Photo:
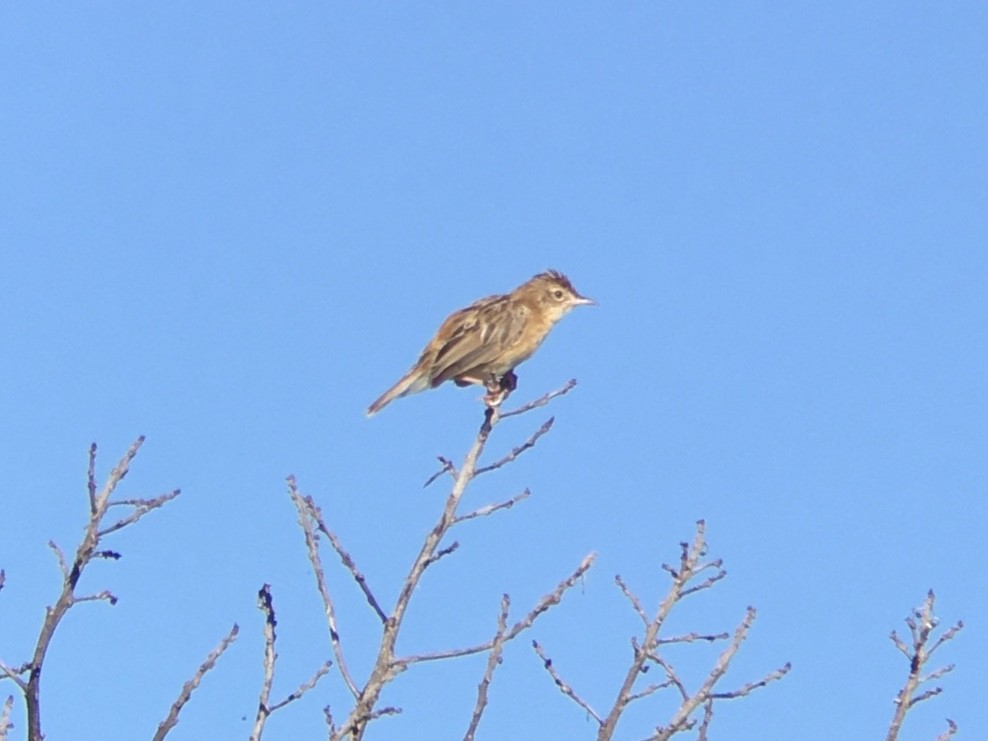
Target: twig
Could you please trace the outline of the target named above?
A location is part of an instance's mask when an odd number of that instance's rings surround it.
[[[89,460],[87,481],[90,507],[90,515],[96,514],[96,501],[97,485],[95,475],[95,465],[97,449],[97,445],[94,441],[89,448]]]
[[[424,569],[439,561],[441,559],[455,552],[460,546],[459,541],[455,541],[447,547],[442,548],[437,551],[424,562]]]
[[[552,391],[533,401],[527,403],[520,407],[507,412],[503,412],[500,416],[504,418],[519,415],[527,412],[533,409],[547,405],[550,401],[571,391],[577,384],[576,379],[570,379],[564,386],[554,391]]]
[[[645,689],[633,694],[629,698],[629,704],[637,700],[642,699],[650,695],[659,690],[672,686],[672,680],[668,680],[661,683],[649,685]]]
[[[0,711],[0,741],[6,741],[9,729],[13,726],[10,722],[10,714],[12,709],[14,697],[9,694]]]
[[[332,661],[328,660],[317,669],[313,676],[300,685],[297,689],[280,701],[271,705],[269,709],[271,713],[299,699],[305,694],[316,686],[320,679],[328,673],[332,665]]]
[[[684,702],[689,700],[690,694],[685,685],[670,662],[658,655],[655,655],[651,657],[664,671],[668,679],[668,685],[676,688],[682,701]]]
[[[344,656],[336,621],[335,606],[329,591],[318,547],[317,534],[313,524],[312,512],[305,499],[298,491],[294,476],[289,476],[287,480],[290,495],[299,513],[299,523],[302,527],[310,562],[312,566],[318,589],[323,601],[325,615],[338,670],[352,696],[356,699],[361,694],[350,674]]]
[[[282,700],[275,703],[270,703],[270,696],[273,685],[276,664],[278,656],[275,647],[277,636],[276,631],[277,621],[269,584],[264,584],[258,593],[258,606],[264,615],[264,632],[265,644],[263,666],[264,672],[254,727],[249,741],[260,741],[267,718],[274,712],[298,699],[315,687],[319,680],[329,672],[332,662],[328,661],[318,668],[313,676]]]
[[[387,620],[387,616],[370,588],[364,575],[357,567],[352,557],[343,547],[338,537],[326,525],[320,509],[311,496],[305,496],[304,500],[310,515],[316,523],[318,530],[324,534],[329,540],[331,545],[340,558],[342,563],[350,572],[354,580],[364,594],[365,598],[383,624]]]
[[[725,632],[714,634],[700,634],[693,632],[692,633],[666,638],[659,638],[656,645],[664,645],[678,643],[691,643],[697,641],[705,641],[711,643],[720,640],[725,640],[729,637],[729,633]]]
[[[260,741],[263,731],[265,722],[270,712],[269,705],[270,693],[272,688],[277,657],[275,646],[277,637],[276,630],[277,623],[269,584],[264,584],[258,593],[258,608],[264,613],[264,645],[263,678],[254,725],[250,737],[250,741]]]
[[[479,517],[486,516],[503,509],[507,509],[530,496],[530,491],[526,488],[524,491],[508,500],[498,503],[487,505],[467,514],[458,516],[453,520],[455,524]]]
[[[615,575],[615,582],[631,603],[633,607],[645,626],[647,627],[651,620],[646,613],[642,604],[638,597],[633,593],[623,580],[620,575]]]
[[[102,537],[135,523],[152,510],[159,508],[180,495],[180,490],[174,490],[168,493],[161,495],[153,499],[147,499],[127,500],[119,502],[110,502],[108,506],[131,505],[135,507],[134,511],[110,526],[99,531],[99,536]]]
[[[329,705],[325,705],[323,709],[324,719],[326,723],[328,732],[327,739],[332,739],[336,737],[337,733],[337,728]]]
[[[573,587],[592,565],[596,557],[595,552],[586,556],[570,576],[560,582],[553,591],[543,596],[527,614],[507,631],[504,637],[504,643],[510,642],[521,633],[530,628],[538,617],[560,602],[566,591]],[[394,665],[402,671],[411,664],[467,656],[491,650],[494,645],[494,638],[483,643],[468,647],[414,655],[395,659]]]
[[[476,476],[498,469],[507,464],[512,462],[523,452],[534,447],[539,438],[549,432],[554,422],[554,417],[550,417],[532,436],[521,445],[512,449],[512,451],[502,458],[494,463],[477,469],[473,474]]]
[[[784,677],[791,669],[791,663],[788,662],[778,669],[769,673],[759,680],[754,682],[749,682],[738,689],[733,691],[717,693],[710,693],[708,698],[715,699],[733,699],[746,696],[756,689],[763,687],[771,682],[776,681]]]
[[[58,561],[60,570],[63,576],[63,579],[68,578],[70,571],[63,552],[55,542],[50,540],[47,545],[53,552],[55,554]]]
[[[28,667],[24,667],[18,670],[11,667],[2,660],[0,660],[0,672],[8,678],[15,682],[21,690],[26,692],[28,686],[27,683],[20,675],[26,672]]]
[[[947,718],[946,721],[949,727],[937,737],[936,741],[947,741],[955,735],[958,729],[957,724],[951,719]]]
[[[206,673],[214,667],[218,659],[235,640],[240,629],[235,623],[229,632],[220,643],[207,657],[197,670],[191,679],[184,684],[177,699],[172,705],[168,715],[158,726],[152,741],[163,741],[169,731],[177,725],[180,712],[191,696],[193,692],[200,684]]]
[[[603,725],[605,721],[592,707],[589,703],[576,693],[570,685],[564,681],[555,669],[552,661],[545,653],[541,646],[537,641],[533,640],[532,645],[536,653],[542,661],[544,667],[562,693],[571,699],[584,709],[586,713],[596,720],[598,724]]]
[[[496,667],[500,664],[504,646],[510,600],[509,595],[503,594],[501,602],[501,609],[498,617],[497,628],[492,644],[484,674],[478,688],[477,699],[469,725],[464,737],[464,741],[473,741],[483,713],[488,703],[488,690]]]
[[[457,475],[456,468],[452,461],[441,455],[437,457],[442,467],[424,483],[423,488],[426,488],[445,473],[449,473],[453,478],[455,482]]]
[[[713,712],[713,699],[708,699],[704,704],[704,715],[699,728],[697,741],[707,741],[709,726],[712,720]]]

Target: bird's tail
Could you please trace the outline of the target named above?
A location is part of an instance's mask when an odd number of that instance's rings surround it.
[[[371,417],[392,401],[398,398],[425,390],[431,386],[428,378],[414,367],[409,372],[371,404],[367,410],[366,416]]]

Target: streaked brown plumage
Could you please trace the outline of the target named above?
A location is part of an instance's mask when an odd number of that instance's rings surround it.
[[[459,386],[475,384],[486,386],[488,392],[484,402],[495,407],[514,389],[516,378],[512,370],[535,352],[555,324],[575,306],[597,304],[592,300],[579,294],[565,275],[552,269],[535,276],[508,294],[490,296],[450,315],[424,349],[415,365],[403,377],[368,408],[367,415],[371,416],[397,398],[438,386],[449,379]]]

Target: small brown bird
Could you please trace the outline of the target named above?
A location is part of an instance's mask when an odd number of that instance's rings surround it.
[[[485,404],[497,407],[515,387],[517,379],[512,370],[535,352],[557,322],[576,306],[598,303],[579,294],[566,276],[557,271],[550,270],[535,276],[510,293],[486,297],[450,315],[424,349],[415,365],[367,409],[367,415],[371,416],[395,399],[432,388],[452,379],[457,386],[476,384],[486,386]]]

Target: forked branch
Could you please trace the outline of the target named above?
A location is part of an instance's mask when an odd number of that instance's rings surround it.
[[[675,566],[662,565],[671,578],[671,586],[653,616],[648,614],[641,600],[619,575],[614,580],[642,622],[644,634],[632,640],[632,660],[610,709],[605,713],[600,713],[562,676],[544,650],[537,642],[533,646],[547,672],[560,691],[598,723],[598,740],[611,739],[626,708],[632,703],[650,696],[661,690],[672,689],[678,694],[680,703],[669,723],[656,728],[651,738],[664,740],[682,731],[691,729],[698,723],[695,714],[702,706],[704,712],[700,727],[703,739],[712,719],[714,701],[742,697],[771,682],[782,678],[790,669],[789,663],[758,680],[731,691],[714,691],[752,626],[756,614],[754,608],[748,608],[746,614],[700,688],[692,693],[660,649],[670,644],[683,644],[697,641],[712,642],[729,639],[727,633],[692,633],[667,637],[661,636],[661,631],[672,609],[687,596],[708,589],[726,576],[720,560],[702,561],[706,554],[705,523],[699,520],[692,543],[682,543],[679,563]],[[637,680],[654,664],[662,670],[666,680],[636,690]]]
[[[146,514],[165,505],[180,494],[177,490],[149,499],[110,500],[127,473],[144,440],[142,435],[133,443],[110,473],[102,488],[98,488],[95,470],[97,449],[95,444],[90,445],[87,472],[87,490],[90,515],[81,541],[70,563],[55,542],[48,543],[58,559],[62,577],[62,589],[54,605],[48,607],[31,659],[18,668],[13,668],[0,661],[0,676],[12,679],[21,691],[25,700],[29,741],[40,741],[44,738],[41,721],[41,681],[45,659],[55,631],[71,607],[83,602],[105,601],[115,605],[116,597],[107,590],[81,595],[76,592],[82,574],[93,559],[119,559],[120,554],[114,551],[100,548],[103,537],[136,523]],[[104,525],[104,520],[110,507],[123,507],[131,509],[111,525]]]
[[[508,465],[552,429],[552,419],[546,422],[524,442],[501,459],[487,466],[479,467],[478,462],[499,419],[543,406],[552,399],[569,391],[576,385],[571,380],[566,386],[516,410],[502,414],[489,407],[478,433],[459,468],[447,458],[440,456],[441,469],[427,484],[446,473],[452,478],[452,488],[434,526],[429,530],[400,587],[393,607],[388,611],[382,608],[381,601],[338,538],[327,526],[319,509],[311,498],[300,493],[293,478],[289,478],[289,493],[298,510],[309,558],[323,603],[337,666],[354,699],[354,705],[343,721],[338,724],[328,706],[325,710],[330,739],[361,739],[369,722],[382,715],[396,714],[399,708],[378,708],[381,693],[387,684],[414,664],[489,652],[488,667],[478,688],[478,697],[467,736],[472,737],[487,706],[487,691],[505,644],[530,627],[539,616],[556,604],[590,566],[593,560],[592,554],[524,617],[509,628],[507,620],[508,601],[503,602],[497,630],[491,638],[475,645],[399,657],[395,651],[397,639],[413,597],[427,570],[441,559],[454,554],[460,542],[446,540],[450,530],[460,523],[509,509],[529,496],[528,491],[501,502],[484,506],[460,515],[458,509],[468,486],[478,474]],[[347,668],[334,598],[328,586],[318,546],[320,536],[326,537],[381,622],[383,630],[375,661],[366,681],[360,686]]]
[[[911,632],[911,645],[907,645],[894,629],[889,638],[909,662],[910,670],[906,682],[895,698],[895,710],[887,736],[887,741],[897,741],[902,726],[909,710],[917,704],[941,693],[943,688],[936,686],[917,694],[919,688],[946,675],[955,668],[952,663],[925,674],[928,660],[943,644],[953,639],[964,626],[962,620],[958,622],[933,641],[933,634],[940,621],[934,614],[935,594],[930,589],[922,606],[914,609],[912,614],[905,621]],[[956,733],[957,727],[954,721],[947,718],[947,729],[938,737],[938,741],[946,741]]]

